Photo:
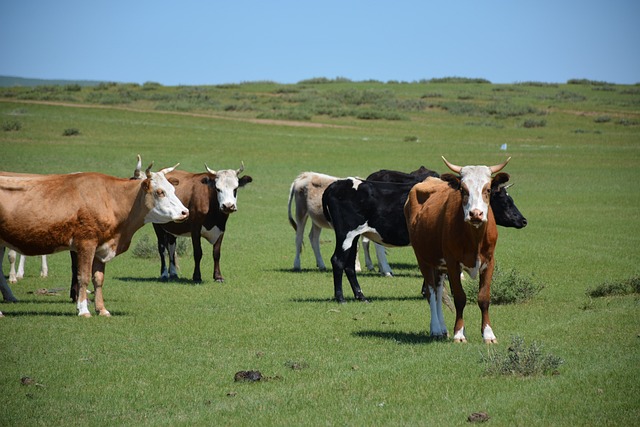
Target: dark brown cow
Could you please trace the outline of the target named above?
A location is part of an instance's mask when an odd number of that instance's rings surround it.
[[[77,305],[79,315],[89,317],[87,298],[87,285],[91,278],[95,289],[95,308],[100,315],[109,316],[109,312],[104,306],[102,291],[105,263],[129,248],[133,234],[147,222],[184,221],[188,216],[188,210],[175,195],[175,189],[164,175],[176,168],[167,168],[156,173],[152,172],[148,167],[145,180],[133,180],[118,178],[97,173],[79,173],[59,175],[0,174],[0,272],[5,246],[27,255],[42,255],[67,250],[77,252],[77,274],[80,287]],[[13,296],[4,277],[0,273],[0,288],[6,300]]]
[[[489,318],[490,288],[495,262],[493,255],[498,236],[495,220],[489,202],[492,186],[506,183],[510,176],[504,172],[491,177],[505,167],[509,159],[498,166],[455,166],[443,158],[447,166],[461,176],[448,174],[441,177],[446,181],[435,178],[429,178],[411,189],[404,210],[411,243],[423,276],[429,299],[431,311],[430,334],[434,337],[447,337],[448,333],[442,312],[442,296],[445,277],[448,275],[456,309],[456,320],[454,328],[454,342],[466,342],[463,313],[466,303],[466,296],[460,281],[461,269],[465,270],[474,278],[480,273],[478,303],[482,315],[481,332],[485,343],[497,343]]]
[[[161,280],[177,279],[177,271],[175,259],[176,236],[190,236],[192,241],[194,259],[195,263],[193,278],[195,282],[202,282],[200,266],[202,255],[201,237],[206,238],[213,246],[214,269],[213,278],[220,283],[224,281],[220,268],[220,257],[221,245],[229,215],[237,210],[237,189],[253,181],[251,177],[247,175],[239,177],[244,169],[244,163],[239,170],[232,169],[215,171],[206,166],[207,172],[195,174],[182,171],[175,171],[167,176],[180,181],[176,188],[176,194],[189,209],[190,215],[188,220],[180,223],[153,224],[158,240],[158,248],[161,260]],[[169,254],[169,269],[167,270],[164,257],[165,249]]]

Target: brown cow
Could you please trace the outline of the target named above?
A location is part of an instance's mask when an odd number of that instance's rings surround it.
[[[214,270],[213,275],[214,280],[221,282],[225,281],[220,269],[221,246],[229,215],[237,211],[237,190],[252,181],[252,177],[247,175],[240,176],[244,169],[244,162],[238,170],[231,169],[214,171],[205,165],[207,172],[195,174],[183,171],[175,171],[167,177],[179,179],[179,183],[176,188],[176,194],[180,199],[190,210],[189,220],[179,223],[153,224],[158,240],[158,246],[161,262],[161,280],[177,279],[178,275],[175,260],[176,236],[191,236],[194,259],[194,272],[192,277],[194,282],[202,282],[200,265],[203,253],[201,243],[202,236],[213,245]],[[165,249],[169,254],[169,267],[167,271],[164,255]]]
[[[490,287],[495,263],[493,255],[498,236],[495,220],[489,202],[492,186],[505,183],[509,178],[509,174],[501,173],[491,177],[505,167],[510,158],[498,166],[455,166],[442,157],[446,165],[461,176],[442,175],[442,179],[430,178],[412,188],[404,208],[409,235],[427,290],[431,311],[430,334],[434,337],[447,337],[448,333],[442,312],[442,298],[444,279],[448,275],[456,309],[456,320],[454,328],[454,342],[466,342],[463,313],[466,303],[466,296],[460,281],[461,269],[466,270],[474,279],[479,272],[478,304],[482,315],[481,332],[485,343],[497,343],[489,319]]]
[[[140,181],[118,178],[97,173],[79,173],[60,175],[0,175],[0,270],[5,246],[27,255],[42,255],[67,250],[77,252],[79,291],[77,306],[79,315],[89,317],[87,298],[87,287],[89,280],[93,281],[95,292],[95,308],[100,315],[109,316],[109,311],[104,306],[102,291],[105,263],[129,248],[133,234],[147,222],[184,221],[188,216],[188,211],[175,194],[175,190],[164,175],[175,168],[167,168],[156,173],[150,172],[151,165],[146,171],[146,179]],[[12,296],[3,274],[0,274],[0,288],[6,300]]]

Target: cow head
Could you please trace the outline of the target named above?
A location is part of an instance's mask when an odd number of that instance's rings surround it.
[[[526,218],[521,214],[514,201],[507,191],[507,188],[511,187],[513,184],[507,185],[506,180],[503,182],[499,182],[498,179],[493,179],[491,187],[491,206],[497,226],[498,225],[505,227],[511,227],[519,229],[524,228],[528,223]],[[508,174],[498,174],[496,178],[503,175],[506,175],[508,180]]]
[[[238,170],[223,170],[215,171],[211,169],[205,164],[205,166],[209,174],[209,182],[215,186],[219,208],[224,214],[229,214],[237,211],[237,192],[238,188],[242,187],[251,182],[252,178],[249,176],[238,177],[244,169],[244,164],[242,161],[241,166]]]
[[[163,169],[158,172],[150,172],[153,163],[145,170],[146,178],[142,183],[142,187],[145,192],[145,204],[149,211],[145,217],[145,223],[151,222],[156,223],[181,222],[188,218],[189,212],[176,195],[174,186],[168,181],[165,175],[176,168],[178,164],[173,167]]]
[[[491,166],[465,166],[463,167],[452,164],[442,157],[445,163],[450,170],[461,175],[459,177],[445,176],[443,179],[455,184],[456,180],[462,195],[462,204],[464,217],[464,221],[478,228],[487,221],[492,185],[492,181],[501,182],[506,182],[510,177],[506,174],[502,173],[497,175],[492,179],[492,175],[503,169],[511,158],[499,165]]]

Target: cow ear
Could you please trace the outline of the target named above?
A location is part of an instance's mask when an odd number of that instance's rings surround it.
[[[497,191],[502,186],[509,181],[510,176],[506,173],[499,173],[493,177],[491,184],[492,191]]]
[[[208,185],[211,181],[208,176],[206,176],[202,178],[201,181],[202,184]]]
[[[169,177],[168,180],[173,186],[178,186],[180,182],[179,179],[173,177]]]
[[[445,173],[440,176],[440,179],[448,183],[450,187],[454,189],[455,190],[459,190],[460,188],[460,178],[457,176],[449,173]]]
[[[239,187],[242,187],[249,183],[253,181],[251,176],[245,175],[239,179]]]
[[[141,186],[143,190],[143,191],[148,192],[150,191],[150,181],[149,179],[145,179],[142,183]]]

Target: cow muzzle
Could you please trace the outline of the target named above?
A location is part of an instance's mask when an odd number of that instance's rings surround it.
[[[183,222],[187,220],[189,216],[189,212],[188,210],[184,210],[180,212],[180,213],[177,217],[173,219],[173,222],[179,223]]]
[[[235,204],[229,203],[225,203],[220,206],[220,208],[224,214],[230,214],[237,211],[237,207]]]
[[[473,226],[478,227],[483,223],[487,221],[486,216],[485,216],[483,211],[479,209],[470,210],[467,219],[465,220],[473,225]]]

